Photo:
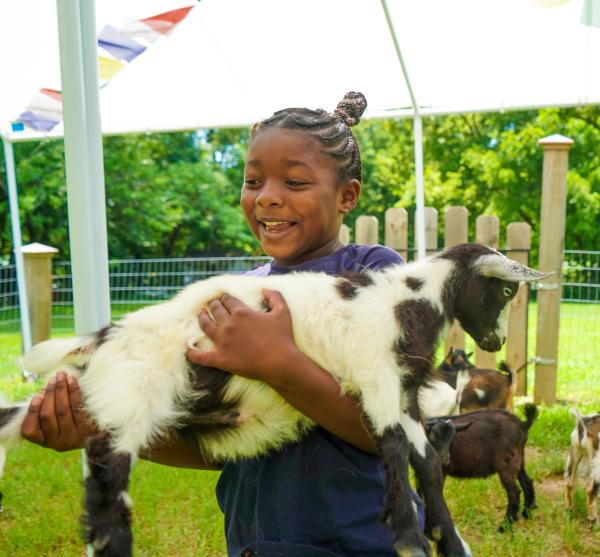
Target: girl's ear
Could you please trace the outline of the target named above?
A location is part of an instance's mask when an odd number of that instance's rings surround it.
[[[343,183],[340,189],[339,211],[344,214],[345,214],[352,210],[357,204],[361,189],[361,183],[356,179],[351,179]]]

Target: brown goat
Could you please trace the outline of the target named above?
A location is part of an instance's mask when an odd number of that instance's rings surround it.
[[[442,456],[448,450],[448,458],[442,465],[443,477],[450,476],[461,478],[482,478],[497,473],[507,494],[508,504],[504,522],[500,528],[501,531],[518,519],[520,504],[519,482],[524,494],[523,518],[530,518],[532,508],[536,508],[533,482],[526,472],[524,450],[530,428],[537,415],[537,407],[527,403],[524,408],[526,421],[519,420],[515,415],[500,409],[482,410],[460,415],[427,420],[427,431],[434,430],[437,422],[445,420],[453,424],[456,431],[455,436],[441,435],[429,439],[431,443]]]
[[[458,385],[464,385],[460,394],[460,413],[470,412],[482,409],[503,409],[513,412],[513,400],[516,390],[516,373],[503,362],[499,365],[499,370],[475,368],[469,359],[472,353],[466,354],[462,349],[450,349],[449,353],[438,368],[438,377],[456,389]]]

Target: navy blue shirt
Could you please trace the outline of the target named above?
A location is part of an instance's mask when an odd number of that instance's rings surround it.
[[[262,557],[397,557],[392,545],[392,532],[379,520],[383,505],[385,476],[381,458],[365,453],[318,426],[298,442],[286,446],[281,450],[261,457],[225,463],[216,490],[219,505],[224,514],[228,556],[253,555]],[[283,274],[295,271],[320,271],[335,275],[345,271],[381,268],[404,261],[395,251],[379,245],[365,246],[351,244],[330,255],[290,267],[268,263],[249,273],[255,275]],[[424,514],[422,503],[414,493],[419,509],[419,520],[423,528]]]

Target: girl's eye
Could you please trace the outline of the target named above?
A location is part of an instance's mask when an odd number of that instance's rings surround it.
[[[293,187],[298,187],[306,184],[307,182],[300,180],[286,180],[286,184]]]
[[[244,181],[244,185],[246,186],[250,186],[250,187],[259,185],[261,180],[249,178],[245,178]]]
[[[508,287],[504,287],[503,289],[503,293],[506,297],[510,297],[512,295],[513,291],[512,289]]]

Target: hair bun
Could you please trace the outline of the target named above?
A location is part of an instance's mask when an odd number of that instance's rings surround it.
[[[366,98],[361,92],[347,92],[334,111],[334,114],[340,118],[350,127],[357,125],[367,106]]]

